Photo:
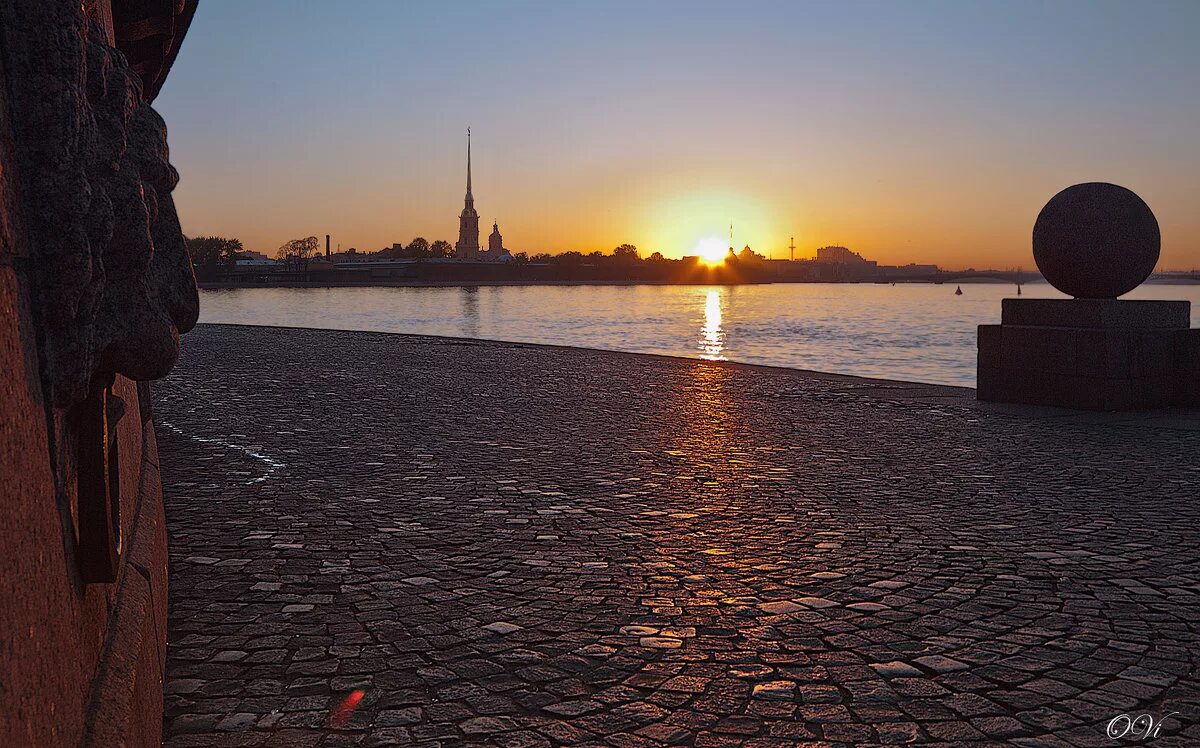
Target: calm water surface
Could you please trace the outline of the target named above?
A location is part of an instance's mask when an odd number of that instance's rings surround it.
[[[955,285],[774,284],[741,286],[497,286],[450,288],[229,289],[201,291],[201,322],[396,332],[575,346],[765,364],[863,376],[956,385],[975,386],[976,325],[999,322],[1001,299],[1015,294],[1011,285],[963,284],[963,296],[954,296]],[[1144,285],[1126,297],[1192,300],[1194,327],[1200,314],[1200,286]],[[1046,284],[1025,285],[1025,297],[1061,296]]]

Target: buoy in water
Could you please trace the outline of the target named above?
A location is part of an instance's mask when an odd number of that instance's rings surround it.
[[[963,295],[963,290],[962,292],[961,286],[958,286],[955,291],[955,295],[959,296]]]

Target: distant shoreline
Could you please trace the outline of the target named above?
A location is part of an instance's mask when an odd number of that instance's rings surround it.
[[[1014,285],[1006,281],[983,279],[948,280],[939,282],[925,280],[868,281],[818,281],[742,280],[735,282],[689,282],[658,280],[586,280],[492,279],[470,280],[375,279],[368,281],[293,281],[253,282],[198,281],[197,286],[204,290],[219,290],[245,288],[334,288],[405,287],[465,287],[488,286],[715,286],[790,284],[863,285],[963,285],[967,284],[1004,285]],[[1041,284],[1046,281],[1040,278],[1023,283],[1022,285]]]

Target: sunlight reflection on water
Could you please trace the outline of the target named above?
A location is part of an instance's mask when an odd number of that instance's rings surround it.
[[[1011,285],[963,284],[964,295],[954,296],[955,284],[772,284],[737,286],[508,286],[425,288],[408,287],[202,290],[200,321],[408,333],[538,343],[727,360],[883,378],[974,386],[977,325],[999,322],[1001,299],[1015,294]],[[1139,288],[1125,298],[1192,300],[1193,326],[1200,311],[1200,286],[1149,285]],[[1060,296],[1046,284],[1025,284],[1026,298]]]
[[[704,312],[704,322],[699,343],[700,357],[707,360],[727,360],[723,353],[725,334],[722,328],[721,294],[715,290],[709,290],[706,297]]]

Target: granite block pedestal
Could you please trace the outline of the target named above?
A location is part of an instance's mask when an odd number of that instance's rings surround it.
[[[1160,257],[1161,232],[1152,211],[1135,193],[1116,184],[1093,182],[1070,186],[1052,197],[1039,214],[1032,235],[1034,259],[1047,282],[1074,299],[1003,299],[1001,325],[980,325],[978,332],[977,396],[979,400],[1055,406],[1091,410],[1134,410],[1181,406],[1200,406],[1200,330],[1190,330],[1190,305],[1188,301],[1117,300],[1149,278]]]
[[[1199,404],[1197,374],[1200,370],[1200,330],[1189,330],[1190,304],[1186,301],[1127,301],[1112,299],[1004,299],[1001,325],[980,325],[978,339],[978,398],[990,401],[1046,405],[1093,410],[1132,410]]]

